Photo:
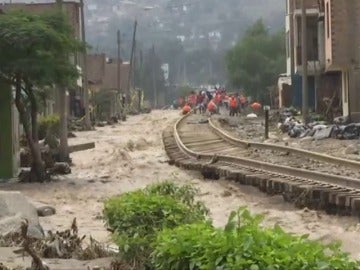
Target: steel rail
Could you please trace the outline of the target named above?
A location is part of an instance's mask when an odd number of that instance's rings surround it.
[[[276,151],[286,152],[300,155],[305,156],[311,159],[317,160],[353,168],[360,170],[360,162],[352,160],[348,160],[343,158],[339,158],[332,156],[301,149],[293,148],[274,144],[253,142],[248,141],[235,138],[215,125],[210,117],[209,120],[209,125],[214,132],[222,138],[227,141],[236,144],[240,144],[246,147],[252,147],[260,149],[264,149]]]
[[[182,142],[178,131],[180,126],[191,114],[188,114],[180,119],[175,123],[173,131],[175,140],[179,148],[182,152],[188,156],[192,157],[199,160],[211,160],[216,156],[217,160],[223,162],[236,164],[241,166],[250,167],[255,169],[273,173],[293,177],[300,178],[341,186],[348,188],[360,189],[360,179],[353,178],[333,175],[323,173],[280,165],[273,164],[265,162],[248,159],[226,155],[206,154],[198,153],[191,150]]]

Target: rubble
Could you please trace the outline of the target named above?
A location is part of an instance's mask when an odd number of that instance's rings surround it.
[[[104,245],[94,239],[90,235],[89,244],[84,243],[86,236],[79,236],[76,218],[72,222],[70,229],[60,232],[56,232],[48,231],[43,239],[38,239],[29,237],[30,225],[27,229],[27,236],[28,245],[31,245],[32,253],[40,258],[51,259],[67,259],[90,260],[110,257],[116,253]],[[5,247],[17,247],[22,248],[18,252],[26,251],[23,245],[24,241],[24,236],[22,232],[12,232],[0,237],[0,246]],[[27,220],[26,221],[26,225],[28,225]]]
[[[360,138],[360,124],[356,123],[348,123],[349,120],[348,117],[338,117],[333,120],[334,124],[329,124],[323,121],[317,121],[313,120],[307,125],[303,124],[298,118],[299,114],[296,110],[292,109],[284,109],[279,116],[279,122],[278,127],[283,133],[287,133],[291,138],[297,138],[304,139],[310,137],[316,140],[321,140],[329,138],[333,138],[343,140],[352,140]]]
[[[39,217],[44,217],[51,216],[56,214],[56,211],[54,207],[48,206],[41,206],[36,209]]]

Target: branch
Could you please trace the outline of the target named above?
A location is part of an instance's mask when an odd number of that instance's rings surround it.
[[[21,224],[21,235],[24,240],[23,245],[24,251],[28,253],[32,258],[33,260],[31,269],[44,270],[50,270],[50,268],[46,265],[44,263],[41,259],[36,253],[34,249],[30,246],[30,240],[27,234],[28,230],[28,221],[26,218]]]

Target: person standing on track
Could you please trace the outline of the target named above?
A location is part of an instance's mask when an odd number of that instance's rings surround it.
[[[190,104],[186,104],[182,109],[182,114],[185,115],[189,113],[190,113],[191,109],[192,108],[188,105]]]
[[[215,100],[210,100],[210,101],[207,106],[207,109],[210,114],[211,115],[216,114],[218,110],[217,106],[214,101]]]
[[[233,115],[234,117],[237,112],[238,104],[236,97],[233,95],[232,95],[229,101],[230,113],[231,118]]]

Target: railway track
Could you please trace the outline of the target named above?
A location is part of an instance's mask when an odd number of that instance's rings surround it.
[[[170,163],[185,169],[200,171],[207,179],[218,179],[222,177],[246,185],[256,186],[262,191],[270,195],[282,195],[285,200],[293,203],[298,207],[307,207],[311,209],[326,210],[329,214],[352,215],[360,216],[360,184],[359,173],[360,163],[349,161],[307,151],[280,146],[261,144],[256,145],[231,137],[215,125],[212,121],[196,115],[188,115],[178,120],[174,125],[169,126],[163,133],[163,140],[166,151],[170,159]],[[337,175],[331,171],[336,167],[349,167],[346,174]],[[305,169],[298,164],[313,164],[310,168]],[[296,162],[288,162],[290,153]]]

